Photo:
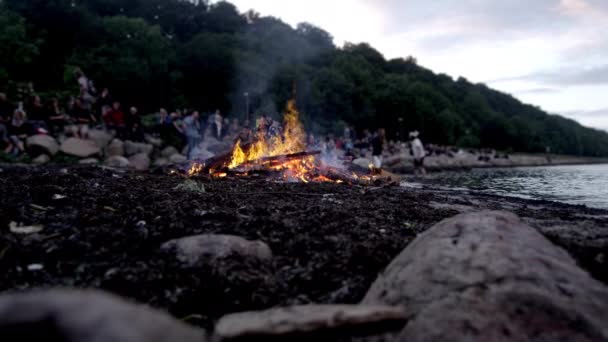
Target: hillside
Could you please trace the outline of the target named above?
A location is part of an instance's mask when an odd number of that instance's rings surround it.
[[[279,20],[252,12],[242,14],[229,2],[221,2],[210,5],[205,1],[159,0],[5,0],[0,5],[0,42],[0,91],[7,91],[11,98],[19,99],[24,84],[31,81],[42,96],[64,96],[77,87],[71,72],[78,65],[100,87],[108,86],[115,97],[151,112],[161,107],[187,107],[210,111],[220,108],[224,112],[244,119],[247,92],[252,113],[277,113],[291,95],[295,81],[299,107],[310,130],[320,133],[339,130],[344,123],[354,124],[358,129],[386,127],[391,138],[403,137],[410,130],[420,130],[426,142],[529,152],[544,152],[548,145],[554,153],[593,156],[608,156],[608,133],[583,127],[574,121],[546,113],[539,108],[522,103],[510,95],[493,90],[482,84],[473,84],[462,78],[456,79],[424,69],[414,58],[387,60],[368,44],[335,46],[330,34],[319,28],[305,23],[293,28]]]

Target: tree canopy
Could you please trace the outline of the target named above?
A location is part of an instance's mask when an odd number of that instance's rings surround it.
[[[574,121],[544,112],[539,108],[521,103],[516,98],[462,78],[455,80],[422,67],[414,57],[386,60],[383,55],[368,44],[347,44],[337,48],[330,33],[305,22],[293,28],[277,18],[263,16],[253,11],[241,13],[230,2],[168,0],[3,0],[0,5],[0,91],[11,93],[18,82],[33,82],[37,90],[46,94],[63,94],[76,87],[71,72],[78,66],[100,87],[109,87],[114,96],[149,111],[164,107],[188,107],[206,111],[218,109],[241,118],[245,117],[246,95],[252,112],[274,115],[281,110],[296,86],[297,101],[307,127],[324,133],[343,121],[360,129],[385,127],[390,138],[404,138],[406,131],[419,130],[426,141],[434,143],[543,153],[548,146],[553,152],[592,156],[608,156],[608,133],[584,127]]]

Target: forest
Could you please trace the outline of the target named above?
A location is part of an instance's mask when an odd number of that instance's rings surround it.
[[[462,77],[456,79],[427,69],[413,56],[388,60],[370,45],[365,43],[336,46],[331,35],[320,28],[305,22],[293,27],[274,17],[263,16],[254,11],[242,13],[230,2],[170,0],[5,0],[0,2],[0,89],[18,102],[30,82],[40,96],[66,98],[78,88],[73,75],[74,68],[81,68],[98,88],[108,87],[114,96],[149,113],[157,112],[159,108],[194,108],[208,113],[217,109],[243,120],[247,115],[267,114],[277,116],[294,92],[305,124],[310,131],[318,133],[338,132],[346,123],[360,130],[384,127],[391,139],[406,139],[408,131],[419,130],[425,142],[475,148],[491,148],[506,151],[545,152],[549,146],[553,153],[592,156],[608,156],[608,133],[584,127],[572,120],[546,113],[540,108],[523,103],[512,96],[492,89],[483,84],[475,84]]]

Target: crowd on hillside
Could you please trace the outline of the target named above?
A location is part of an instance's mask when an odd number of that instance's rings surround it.
[[[255,118],[255,122],[242,122],[235,118],[223,117],[219,109],[213,113],[202,114],[195,110],[180,109],[170,112],[162,107],[154,117],[154,122],[148,122],[145,126],[138,110],[135,106],[124,107],[118,99],[113,98],[109,88],[97,90],[94,84],[80,69],[76,69],[74,75],[80,91],[63,103],[57,98],[41,99],[30,84],[22,95],[23,101],[14,102],[7,98],[6,94],[0,92],[0,147],[4,153],[16,156],[25,152],[27,137],[40,134],[50,135],[59,140],[66,137],[87,139],[90,128],[111,131],[116,138],[142,143],[148,137],[160,138],[164,146],[172,146],[184,151],[188,159],[197,157],[196,152],[201,143],[209,140],[231,144],[238,141],[245,145],[251,142],[261,134],[270,137],[283,135],[282,123],[267,115],[260,115]],[[346,126],[342,134],[319,137],[311,134],[307,138],[308,150],[319,150],[326,155],[338,155],[343,159],[353,159],[364,157],[372,158],[375,169],[382,168],[382,155],[399,153],[403,147],[401,143],[386,140],[384,130],[373,131],[365,130],[359,135],[353,127]],[[417,132],[412,132],[410,148],[421,166],[426,152],[419,141]]]

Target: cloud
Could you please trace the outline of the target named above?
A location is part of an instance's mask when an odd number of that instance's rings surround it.
[[[607,108],[603,108],[591,110],[568,111],[563,114],[580,117],[585,117],[589,118],[594,117],[602,117],[608,119],[608,106]]]
[[[546,94],[557,93],[561,91],[560,89],[550,88],[533,88],[529,89],[526,89],[514,92],[517,94]]]
[[[498,83],[516,81],[530,81],[542,84],[558,86],[594,85],[599,85],[608,84],[608,64],[601,65],[585,68],[584,67],[565,70],[566,69],[556,69],[548,71],[542,71],[520,76],[495,79],[486,82],[488,83]]]

